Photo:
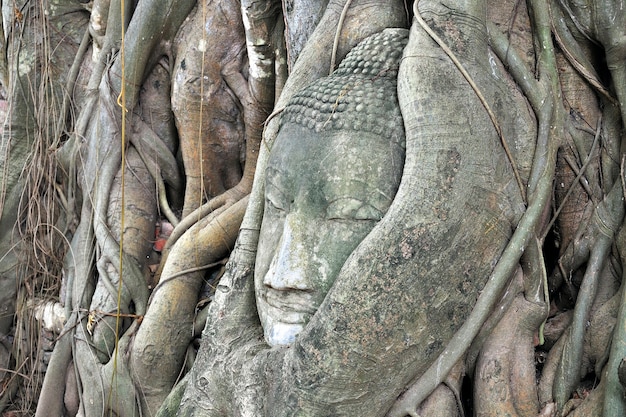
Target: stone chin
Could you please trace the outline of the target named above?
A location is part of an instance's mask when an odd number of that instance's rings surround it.
[[[265,341],[271,346],[284,346],[292,344],[295,340],[298,334],[303,330],[304,326],[303,324],[282,323],[270,319],[270,320],[263,324]]]

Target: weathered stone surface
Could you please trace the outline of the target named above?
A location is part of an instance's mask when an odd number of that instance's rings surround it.
[[[255,288],[258,310],[267,343],[271,346],[292,344],[324,300],[347,258],[383,217],[393,200],[401,179],[405,157],[404,132],[396,91],[396,79],[401,51],[407,40],[407,30],[388,29],[365,40],[351,51],[335,73],[317,81],[297,94],[287,105],[283,122],[272,149],[266,170],[265,204],[255,268]]]

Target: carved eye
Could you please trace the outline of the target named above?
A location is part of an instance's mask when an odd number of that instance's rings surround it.
[[[326,217],[329,220],[357,220],[378,221],[382,218],[384,213],[374,207],[373,206],[355,198],[345,197],[330,202],[327,208]]]
[[[282,212],[286,211],[284,205],[278,203],[267,197],[266,197],[265,201],[267,206],[277,211],[281,211]]]
[[[291,201],[279,187],[268,181],[266,184],[265,197],[265,201],[266,207],[277,211],[284,212],[289,211]]]

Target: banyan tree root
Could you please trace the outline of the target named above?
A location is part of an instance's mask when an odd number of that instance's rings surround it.
[[[248,199],[244,198],[216,215],[206,218],[194,225],[178,242],[174,247],[163,271],[159,285],[154,290],[149,308],[134,339],[129,355],[134,380],[140,383],[149,383],[150,389],[146,389],[140,396],[142,408],[154,414],[175,384],[184,361],[187,348],[193,337],[193,328],[195,308],[204,271],[190,270],[197,266],[212,263],[226,256],[233,248]]]
[[[182,219],[172,233],[163,250],[161,264],[155,275],[158,282],[173,245],[189,228],[215,210],[227,208],[250,193],[258,158],[264,122],[274,105],[275,91],[280,88],[276,83],[274,72],[284,54],[276,40],[281,31],[278,3],[274,1],[243,3],[229,0],[199,4],[190,23],[179,33],[176,43],[177,57],[174,69],[172,105],[177,122],[187,178]],[[200,69],[200,74],[191,73]]]
[[[419,416],[438,417],[464,417],[463,406],[461,396],[461,387],[465,373],[465,366],[463,361],[459,361],[450,372],[443,383],[438,386],[417,409],[415,415]]]
[[[244,129],[243,111],[240,100],[225,80],[224,73],[226,66],[242,72],[245,62],[245,37],[239,1],[223,0],[215,2],[201,2],[197,7],[189,23],[185,25],[178,35],[174,47],[176,58],[173,74],[172,106],[178,130],[186,177],[185,199],[182,216],[185,217],[206,201],[236,185],[241,179],[244,160]]]
[[[474,381],[474,404],[476,416],[485,417],[506,415],[524,417],[536,416],[539,411],[539,406],[535,376],[535,354],[534,349],[538,339],[537,335],[539,328],[547,313],[547,306],[526,300],[523,294],[519,294],[483,346],[476,367]]]

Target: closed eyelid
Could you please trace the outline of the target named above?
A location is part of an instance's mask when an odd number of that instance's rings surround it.
[[[275,208],[281,210],[286,210],[288,207],[290,202],[282,191],[276,186],[271,182],[266,182],[265,193],[265,200]]]
[[[286,211],[286,207],[279,203],[275,200],[273,200],[270,198],[266,196],[266,207],[268,206],[273,208],[274,209],[282,212]]]
[[[350,197],[342,197],[329,201],[326,214],[327,214],[327,219],[362,220],[371,220],[378,221],[383,218],[384,212],[369,204],[361,200]]]

